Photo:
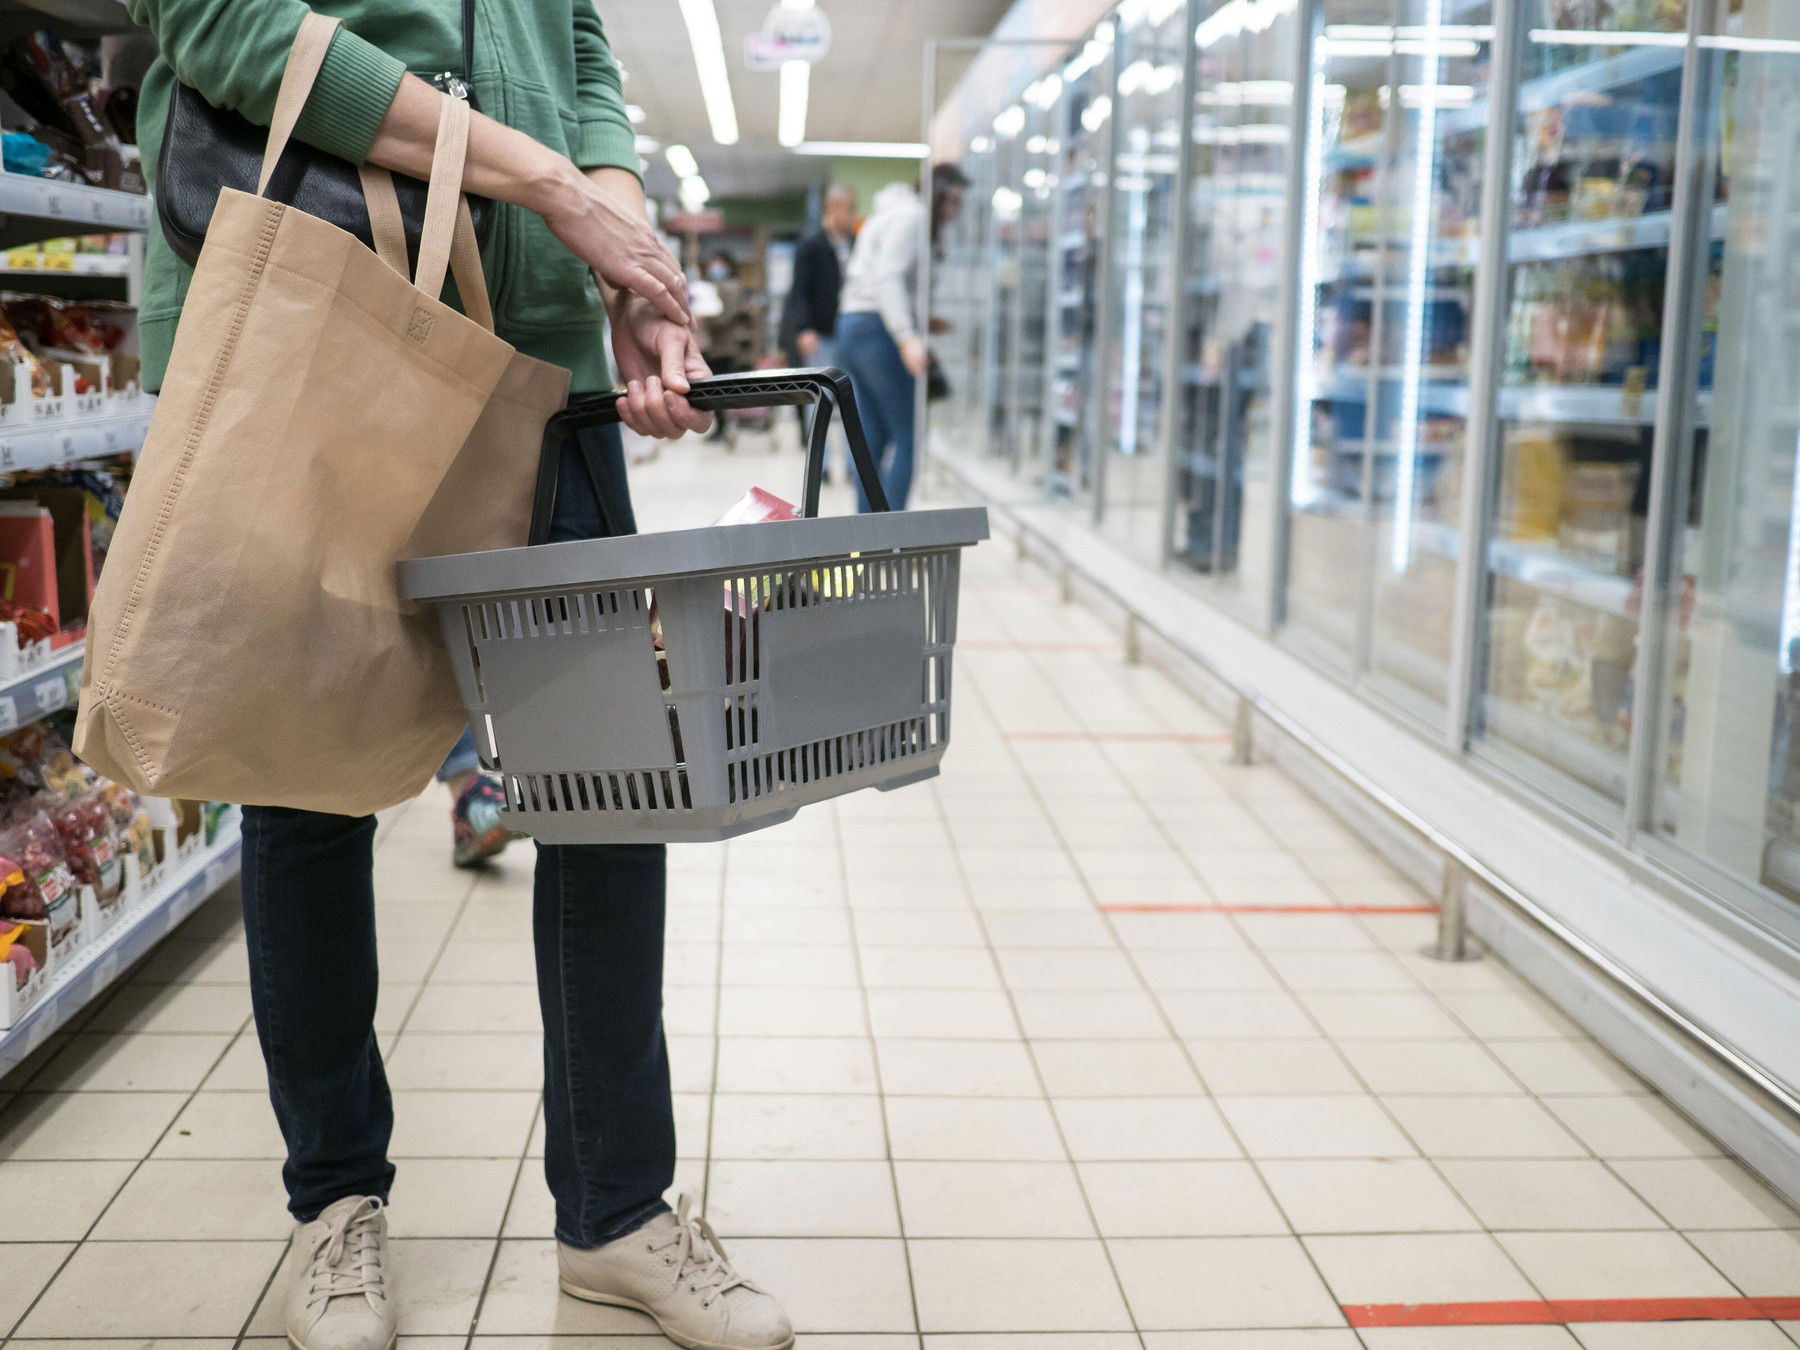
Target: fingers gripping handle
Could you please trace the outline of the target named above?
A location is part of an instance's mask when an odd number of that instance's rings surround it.
[[[835,408],[841,420],[853,463],[870,506],[877,511],[890,510],[857,408],[848,375],[834,367],[750,372],[715,376],[694,381],[687,397],[693,407],[703,411],[817,404],[819,409],[810,427],[801,514],[806,517],[818,516],[831,411]],[[583,427],[618,422],[622,391],[612,391],[583,399],[549,420],[540,465],[530,536],[532,544],[547,542],[561,456],[573,445],[573,433]]]

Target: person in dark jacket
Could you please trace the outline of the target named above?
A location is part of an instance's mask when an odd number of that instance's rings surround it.
[[[802,238],[795,250],[792,282],[783,312],[782,339],[791,361],[797,365],[826,365],[832,363],[832,347],[844,274],[853,242],[858,200],[853,189],[834,185],[826,193],[819,227]]]

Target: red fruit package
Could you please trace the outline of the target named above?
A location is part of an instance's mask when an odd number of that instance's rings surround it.
[[[69,868],[78,883],[93,887],[102,903],[111,903],[123,890],[123,859],[117,844],[111,808],[98,792],[61,806],[52,818],[65,850]]]
[[[14,861],[14,868],[0,870],[0,879],[7,883],[4,892],[0,892],[0,913],[7,917],[48,923],[51,941],[59,941],[73,926],[77,918],[76,885],[58,829],[48,816],[41,811],[25,817],[0,835],[0,857]],[[20,884],[11,885],[11,869],[20,872]]]

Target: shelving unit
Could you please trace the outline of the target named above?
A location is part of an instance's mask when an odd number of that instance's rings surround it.
[[[76,643],[17,675],[0,681],[0,734],[8,733],[39,718],[75,704],[78,693],[84,654],[84,644]]]
[[[10,1028],[0,1032],[0,1075],[13,1070],[209,896],[227,884],[239,869],[240,844],[234,824],[211,846],[163,865],[147,893],[122,903],[129,907],[105,928],[90,935],[69,960],[48,969],[48,984]],[[0,474],[41,471],[137,451],[143,444],[154,402],[147,397],[75,397],[66,385],[63,395],[49,399],[15,398],[0,414]],[[152,224],[152,202],[145,196],[0,172],[0,247],[9,248],[66,235],[145,230]],[[9,677],[0,677],[0,735],[51,713],[75,705],[85,649],[75,644]],[[65,279],[79,279],[90,288],[73,294],[96,294],[92,286],[113,282],[134,283],[139,250],[130,255],[76,254],[56,258],[68,266],[4,268],[16,288],[47,288]]]
[[[165,866],[150,891],[129,908],[99,938],[80,949],[60,972],[51,972],[51,983],[12,1027],[0,1032],[0,1076],[13,1070],[54,1032],[103,991],[205,900],[229,883],[239,870],[241,842],[235,823],[225,829],[213,844],[189,858]]]

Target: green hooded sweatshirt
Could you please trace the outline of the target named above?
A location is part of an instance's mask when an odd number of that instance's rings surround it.
[[[266,126],[295,33],[310,7],[343,20],[297,128],[297,138],[354,163],[363,161],[406,71],[423,76],[462,71],[461,0],[242,0],[129,0],[129,11],[156,37],[161,53],[143,80],[138,121],[141,152],[152,189],[173,82],[180,79],[213,103]],[[580,167],[614,166],[638,172],[634,131],[625,110],[620,76],[593,0],[476,0],[472,72],[476,104],[483,112],[569,157]],[[527,354],[569,368],[576,391],[596,391],[610,385],[601,296],[588,268],[555,238],[538,215],[512,205],[500,205],[482,252],[499,335]],[[170,250],[154,221],[149,231],[140,326],[145,388],[156,389],[162,378],[192,271]]]

